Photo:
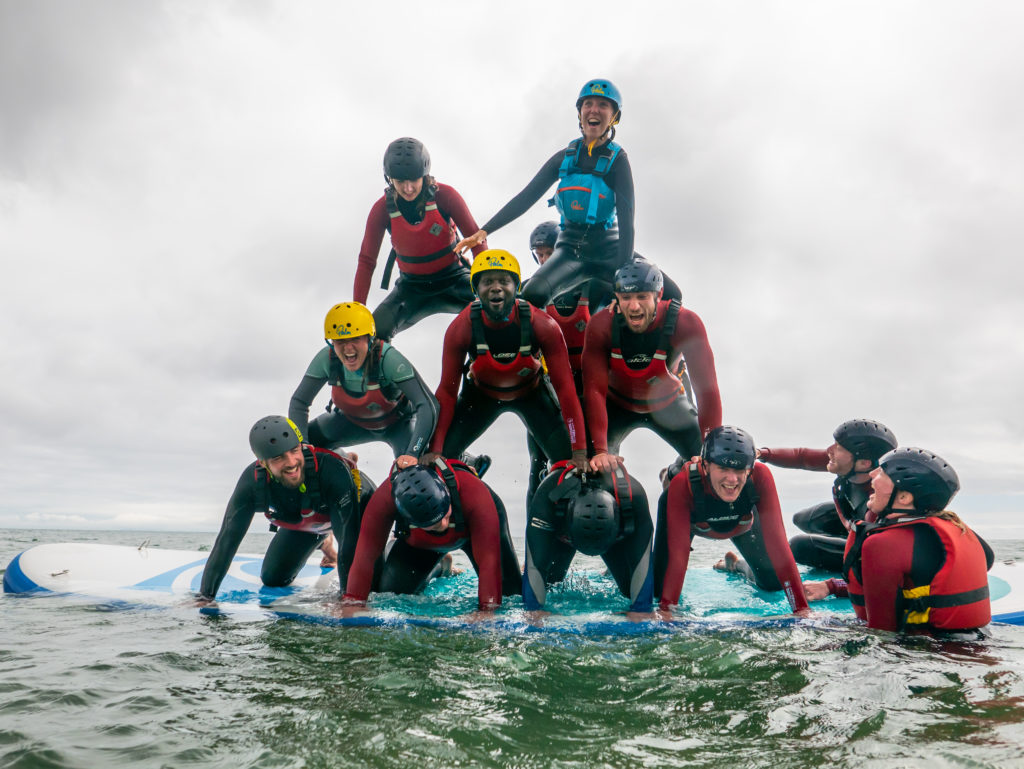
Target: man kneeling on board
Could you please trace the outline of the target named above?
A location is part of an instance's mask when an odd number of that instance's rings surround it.
[[[564,462],[555,465],[539,486],[530,502],[526,538],[526,569],[523,582],[524,607],[528,610],[544,609],[548,586],[563,581],[577,551],[586,555],[601,556],[622,594],[630,599],[629,612],[651,612],[653,602],[653,580],[651,554],[653,537],[653,525],[645,492],[640,484],[630,477],[621,464],[611,473],[581,475],[577,469]]]
[[[467,554],[478,575],[478,606],[480,610],[492,610],[501,604],[502,596],[520,594],[522,586],[521,570],[509,532],[506,512],[500,499],[469,467],[457,461],[438,459],[428,465],[413,464],[400,469],[396,467],[370,500],[364,515],[344,600],[347,605],[364,605],[371,590],[406,594],[422,592],[445,553],[461,549]],[[374,564],[384,551],[392,525],[396,531],[396,540],[388,553],[378,583],[374,574]]]
[[[293,422],[282,416],[268,416],[258,421],[250,430],[250,446],[257,459],[244,470],[228,503],[221,527],[203,573],[199,595],[200,601],[213,601],[255,514],[262,513],[268,518],[275,533],[263,561],[261,579],[267,587],[286,586],[293,581],[314,551],[332,530],[339,543],[338,574],[343,590],[359,532],[361,478],[353,463],[330,451],[303,444],[301,434]]]
[[[755,446],[750,434],[738,428],[724,425],[712,429],[704,439],[699,459],[685,464],[671,480],[659,503],[658,526],[655,543],[655,590],[663,610],[678,604],[687,568],[692,539],[695,535],[713,539],[730,539],[747,561],[741,561],[731,552],[715,567],[741,573],[762,590],[784,590],[794,613],[804,615],[809,611],[797,567],[787,541],[778,496],[772,475],[765,465],[755,463]]]
[[[945,509],[960,487],[958,476],[952,467],[936,454],[917,448],[899,448],[884,455],[871,475],[872,493],[866,506],[873,522],[859,521],[849,536],[843,567],[845,584],[840,580],[804,584],[810,600],[824,599],[830,593],[849,596],[857,616],[873,628],[885,630],[916,630],[946,632],[972,631],[987,624],[991,618],[987,571],[989,567],[987,551],[973,531],[954,513]]]

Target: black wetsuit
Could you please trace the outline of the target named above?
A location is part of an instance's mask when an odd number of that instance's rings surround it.
[[[355,550],[359,530],[361,510],[374,488],[373,481],[363,480],[362,496],[357,495],[356,486],[348,466],[340,459],[326,453],[318,453],[318,501],[313,498],[314,484],[306,482],[307,492],[286,488],[276,481],[267,481],[265,472],[256,473],[258,465],[255,461],[243,471],[229,500],[221,526],[203,573],[200,594],[208,599],[214,597],[255,515],[265,513],[268,506],[272,508],[274,519],[286,523],[301,524],[303,511],[315,506],[330,518],[331,529],[338,542],[338,573],[343,591]],[[264,558],[261,577],[264,584],[271,587],[284,586],[291,583],[324,537],[325,533],[282,528],[278,528]]]
[[[529,506],[526,539],[526,566],[523,581],[524,607],[529,610],[544,608],[547,587],[564,580],[576,552],[568,536],[567,500],[563,495],[579,487],[579,478],[571,474],[562,479],[562,468],[555,468],[540,484]],[[620,536],[601,556],[621,593],[631,600],[630,611],[646,612],[653,608],[653,593],[652,546],[654,529],[645,492],[639,482],[624,475],[633,495],[630,501],[623,505],[620,495]],[[602,474],[596,477],[601,486],[614,494],[614,485],[610,475]]]

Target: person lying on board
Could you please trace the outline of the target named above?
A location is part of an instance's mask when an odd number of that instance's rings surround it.
[[[686,463],[670,481],[660,500],[654,552],[654,574],[655,592],[660,598],[660,609],[667,610],[678,604],[688,565],[692,539],[697,536],[713,539],[730,539],[746,560],[740,560],[731,553],[720,565],[743,575],[760,589],[771,591],[784,590],[794,614],[807,615],[809,610],[797,567],[788,545],[777,492],[771,473],[765,465],[756,463],[754,441],[748,433],[736,427],[723,425],[712,429],[704,439],[698,460]]]
[[[296,425],[284,416],[268,416],[257,421],[250,430],[249,441],[256,460],[243,471],[229,500],[220,529],[203,572],[199,596],[200,603],[213,601],[255,514],[265,515],[275,533],[263,561],[261,579],[267,587],[287,586],[294,580],[315,549],[323,543],[328,533],[332,531],[338,541],[338,574],[343,589],[354,552],[360,524],[362,478],[352,461],[330,451],[305,444]],[[367,481],[367,493],[373,485]]]
[[[467,554],[478,574],[478,609],[489,612],[501,604],[503,595],[518,595],[522,589],[522,573],[508,527],[507,515],[500,499],[468,466],[456,461],[436,459],[431,465],[413,464],[400,469],[394,465],[389,479],[381,484],[366,508],[343,602],[347,606],[363,606],[372,591],[408,594],[422,592],[446,553],[460,549]],[[376,579],[375,564],[384,552],[393,525],[397,536]]]
[[[920,631],[940,634],[975,630],[989,623],[991,615],[987,570],[991,565],[988,553],[975,533],[954,513],[945,509],[961,486],[955,470],[939,456],[920,448],[901,448],[884,454],[871,474],[871,494],[867,502],[868,519],[856,522],[848,538],[843,568],[845,583],[837,580],[804,584],[810,600],[820,600],[832,593],[849,597],[858,618],[865,620],[870,628],[894,631]]]
[[[543,480],[531,500],[528,512],[523,600],[526,610],[542,610],[545,606],[548,586],[564,581],[576,552],[601,557],[622,594],[630,600],[628,612],[649,613],[653,606],[653,578],[651,553],[654,529],[645,492],[642,486],[619,465],[611,474],[581,474],[576,468],[560,462]]]

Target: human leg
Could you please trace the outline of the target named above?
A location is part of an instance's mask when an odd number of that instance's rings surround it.
[[[322,535],[302,531],[280,528],[272,539],[265,554],[261,570],[261,580],[266,587],[282,587],[291,584],[323,538]]]

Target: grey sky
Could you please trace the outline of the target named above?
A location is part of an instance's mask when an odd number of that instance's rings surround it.
[[[0,317],[3,329],[0,526],[214,529],[247,454],[247,427],[263,414],[281,412],[320,343],[324,311],[351,296],[356,256],[368,210],[382,190],[381,155],[390,139],[413,134],[428,144],[437,178],[458,188],[482,223],[577,132],[572,103],[586,78],[609,76],[625,95],[618,139],[630,154],[637,189],[637,248],[672,275],[708,328],[718,367],[725,421],[750,429],[760,445],[825,447],[836,423],[867,415],[889,423],[904,444],[932,448],[955,464],[965,488],[953,506],[988,531],[1013,536],[1022,504],[1022,270],[1024,191],[1024,57],[1018,44],[1024,9],[1014,3],[872,2],[593,3],[589,5],[450,3],[0,2]],[[496,457],[490,480],[521,523],[526,445],[518,421],[507,416],[476,445]],[[423,323],[395,339],[432,386],[437,383],[445,315]],[[623,446],[628,465],[655,497],[656,470],[672,458],[667,445],[641,431]],[[787,512],[824,497],[830,484],[824,474],[775,472]],[[530,266],[526,234],[553,212],[542,205],[489,240]],[[359,449],[367,473],[382,478],[391,454],[379,447]]]

